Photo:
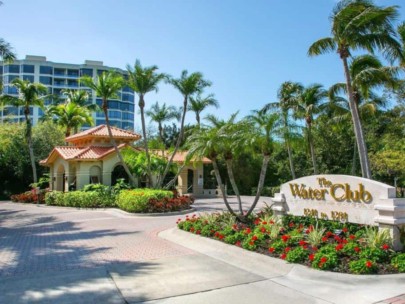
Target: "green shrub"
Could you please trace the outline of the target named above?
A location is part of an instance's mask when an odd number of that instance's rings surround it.
[[[111,193],[107,193],[96,191],[89,191],[87,192],[83,191],[79,191],[63,192],[53,191],[46,194],[45,201],[47,205],[52,205],[69,207],[88,208],[100,208],[113,207],[115,206],[114,197]]]
[[[303,262],[307,259],[309,254],[307,250],[300,246],[301,247],[297,247],[294,249],[289,251],[286,256],[286,260],[289,262],[294,263],[299,263]]]
[[[148,202],[153,199],[156,200],[162,200],[165,198],[173,198],[173,192],[171,191],[148,189],[143,189],[123,190],[118,194],[116,202],[119,208],[129,212],[146,212],[148,208]]]
[[[339,261],[338,256],[336,252],[331,250],[327,250],[323,251],[319,250],[315,255],[312,263],[312,267],[317,269],[328,270],[332,269],[336,267],[337,267]]]
[[[390,256],[390,252],[385,251],[381,249],[375,248],[365,247],[360,253],[360,258],[362,258],[370,260],[377,262],[384,262],[388,260]]]
[[[391,261],[391,265],[396,268],[399,272],[405,272],[405,253],[403,253],[395,256]]]
[[[364,258],[358,260],[349,262],[349,266],[350,272],[357,274],[369,274],[376,273],[378,269],[377,267],[377,263],[374,261]]]

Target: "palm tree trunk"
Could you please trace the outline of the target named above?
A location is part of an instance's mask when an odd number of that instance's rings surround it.
[[[119,149],[118,148],[114,138],[112,134],[109,122],[108,113],[107,107],[103,107],[103,110],[105,117],[106,124],[109,136],[112,143],[115,151],[120,161],[120,162],[133,185],[136,185],[136,181],[130,171],[128,167],[124,161]]]
[[[356,172],[356,166],[357,152],[356,154],[357,150],[357,145],[356,140],[354,141],[353,152],[352,165],[351,174],[354,176]]]
[[[220,175],[217,163],[215,158],[211,158],[217,182],[221,190],[224,202],[228,210],[232,215],[236,217],[237,216],[233,210],[230,206],[228,201],[226,195],[225,189]]]
[[[270,155],[264,155],[263,160],[260,176],[256,195],[253,203],[245,216],[246,217],[247,217],[252,213],[255,208],[257,204],[263,189],[268,165],[270,159]]]
[[[361,123],[358,111],[357,104],[355,103],[352,85],[351,84],[351,79],[348,65],[347,61],[347,57],[343,57],[342,60],[343,62],[347,88],[349,101],[350,111],[351,109],[352,118],[355,134],[359,155],[361,168],[362,172],[362,176],[365,178],[371,179],[371,173],[369,161],[367,152],[367,148],[364,137]]]
[[[200,115],[197,111],[196,113],[196,117],[197,125],[200,126]]]
[[[230,181],[231,184],[237,198],[237,200],[239,208],[240,215],[243,216],[243,212],[242,203],[239,190],[235,181],[235,178],[233,172],[232,163],[232,159],[227,159],[226,162],[227,170]]]
[[[29,112],[30,114],[29,108],[25,108],[24,115],[25,113],[26,125],[26,138],[29,150],[30,159],[33,175],[33,182],[36,183],[37,183],[37,172],[35,162],[35,158],[33,149],[32,138],[32,129],[31,122],[29,118]]]
[[[318,173],[318,171],[316,161],[314,145],[313,143],[311,129],[311,124],[308,124],[308,139],[310,147],[311,157],[313,164],[314,174],[317,175]]]
[[[175,148],[167,164],[160,180],[157,186],[157,188],[161,188],[164,180],[166,176],[173,161],[173,159],[180,146],[180,144],[183,138],[184,132],[184,125],[187,108],[188,98],[187,94],[185,97],[184,95],[183,110],[182,117],[181,121],[179,137],[178,137]]]
[[[176,174],[172,180],[164,187],[164,189],[168,189],[173,185],[180,174],[182,170],[186,165],[185,162],[178,170]]]
[[[153,187],[153,182],[151,170],[151,163],[149,151],[148,147],[148,143],[146,131],[146,127],[144,109],[145,103],[143,94],[140,95],[139,106],[141,114],[141,119],[142,129],[144,141],[144,146],[147,162],[147,172],[150,183],[151,183],[150,186]]]
[[[287,118],[288,113],[284,112],[284,129],[285,127],[284,134],[284,138],[286,145],[288,154],[289,162],[292,178],[292,179],[296,179],[295,169],[294,166],[292,154],[292,150],[290,144],[288,129],[288,125]]]

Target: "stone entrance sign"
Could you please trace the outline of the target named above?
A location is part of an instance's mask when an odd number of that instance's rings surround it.
[[[400,240],[400,231],[405,223],[405,199],[400,199],[396,198],[395,188],[391,186],[375,181],[359,177],[342,175],[315,175],[296,179],[281,185],[280,193],[275,194],[273,209],[276,214],[280,215],[285,214],[289,214],[301,216],[310,216],[323,219],[377,226],[390,229],[394,240],[394,246],[397,250],[402,247]]]

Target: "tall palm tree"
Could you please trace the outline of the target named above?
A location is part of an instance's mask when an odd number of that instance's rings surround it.
[[[91,113],[87,108],[79,105],[73,102],[67,102],[62,104],[56,105],[49,105],[45,112],[44,119],[52,119],[56,123],[66,129],[65,136],[67,137],[71,135],[72,131],[76,132],[83,124],[93,125],[94,123]]]
[[[161,107],[157,101],[154,105],[152,105],[150,109],[145,112],[146,116],[150,117],[150,119],[158,124],[159,136],[163,144],[164,141],[163,130],[163,123],[175,119],[179,120],[179,113],[175,106],[167,106],[165,102]]]
[[[203,97],[200,95],[194,98],[195,97],[190,97],[190,103],[187,110],[190,111],[194,112],[196,116],[197,125],[200,126],[200,115],[203,110],[210,106],[217,108],[219,107],[219,102],[215,99],[213,94],[210,94],[205,97]]]
[[[33,149],[32,136],[32,123],[30,117],[30,107],[34,106],[38,106],[43,109],[43,101],[48,91],[47,87],[39,83],[32,83],[27,80],[23,80],[18,78],[12,81],[12,85],[18,89],[19,94],[18,98],[10,95],[3,95],[1,100],[3,104],[11,105],[17,107],[23,107],[26,124],[26,132],[25,136],[29,149],[30,159],[32,168],[33,176],[33,180],[35,184],[37,181],[37,172],[35,162],[35,158]]]
[[[119,159],[126,173],[133,184],[137,184],[134,178],[123,159],[122,155],[119,150],[116,143],[111,131],[108,114],[108,99],[113,99],[118,98],[117,92],[123,87],[125,82],[121,75],[111,71],[107,71],[109,72],[104,72],[94,79],[89,76],[84,76],[80,78],[80,81],[86,86],[93,90],[96,94],[96,96],[101,97],[102,101],[101,107],[104,113],[107,128],[110,140]]]
[[[259,147],[261,153],[263,157],[262,167],[258,184],[256,195],[254,200],[246,215],[244,216],[248,217],[252,213],[256,206],[258,202],[263,189],[265,179],[268,165],[271,155],[273,151],[273,137],[280,132],[280,123],[284,123],[279,113],[267,113],[264,111],[260,111],[254,110],[247,118],[253,125],[255,131],[250,133],[249,136],[253,144]]]
[[[5,39],[0,38],[0,55],[2,59],[3,60],[7,62],[11,62],[15,60],[16,59],[16,55],[13,50],[13,49],[9,43],[4,40]]]
[[[148,176],[151,184],[152,182],[151,161],[148,146],[148,141],[146,129],[145,116],[144,110],[145,106],[145,95],[149,92],[158,90],[158,84],[168,76],[162,73],[157,73],[158,68],[157,66],[143,67],[138,59],[133,66],[127,65],[128,77],[128,86],[132,88],[139,96],[139,100],[138,104],[140,109],[141,116],[141,120],[144,143],[144,147],[146,155],[147,161],[147,166]]]
[[[205,87],[210,87],[211,83],[203,78],[203,74],[199,72],[195,72],[190,74],[189,75],[187,70],[183,70],[179,79],[170,79],[169,82],[171,84],[180,92],[183,97],[183,107],[182,105],[183,112],[181,116],[180,133],[178,138],[173,152],[158,184],[160,188],[169,170],[174,157],[179,148],[184,135],[184,125],[186,113],[188,108],[188,104],[189,98],[197,94],[201,94]]]
[[[355,102],[359,111],[360,120],[365,115],[371,115],[375,113],[377,109],[385,106],[386,102],[373,91],[374,88],[379,88],[383,86],[390,89],[395,89],[401,81],[397,78],[398,68],[392,67],[385,67],[378,58],[372,55],[362,55],[353,58],[349,63],[349,71],[352,82],[353,94]],[[350,118],[350,108],[349,101],[341,95],[347,94],[347,88],[345,83],[338,83],[331,86],[329,90],[329,98],[330,102],[329,106],[333,113],[333,120],[340,122],[345,121]],[[357,144],[355,140],[354,146],[352,168],[352,174],[355,175],[356,161],[356,156]]]
[[[278,98],[278,102],[270,103],[265,105],[262,110],[266,112],[273,109],[277,109],[281,113],[281,117],[283,122],[283,130],[282,134],[287,150],[291,175],[293,179],[296,179],[294,164],[292,155],[292,151],[291,142],[294,136],[294,130],[295,126],[291,123],[290,118],[290,114],[292,106],[303,89],[303,85],[297,82],[285,81],[287,82],[282,83],[279,89],[277,94]]]
[[[346,80],[347,93],[358,147],[363,177],[367,178],[371,178],[371,172],[367,150],[357,106],[355,101],[351,78],[348,64],[348,60],[353,50],[365,49],[372,54],[375,49],[379,49],[388,59],[403,58],[404,54],[401,51],[401,46],[396,37],[396,32],[393,26],[393,22],[398,16],[398,10],[396,6],[382,7],[375,6],[371,0],[343,0],[336,4],[331,17],[332,24],[330,37],[323,38],[313,43],[310,47],[308,53],[311,57],[333,51],[338,53],[342,61]]]
[[[318,114],[325,108],[325,104],[323,103],[328,95],[326,90],[324,90],[322,85],[318,84],[314,84],[304,88],[304,89],[298,97],[293,105],[294,114],[296,118],[304,118],[306,125],[307,141],[309,146],[315,176],[318,172],[314,144],[312,136],[312,126],[314,119],[314,115]]]

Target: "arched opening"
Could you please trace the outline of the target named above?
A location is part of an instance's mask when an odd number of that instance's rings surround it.
[[[128,176],[125,171],[124,167],[120,164],[119,164],[115,166],[111,174],[111,185],[115,185],[116,184],[118,179],[124,179],[125,183],[129,183],[129,179]]]
[[[101,168],[98,166],[92,166],[90,169],[90,179],[89,183],[94,184],[101,183]]]
[[[65,168],[63,165],[59,165],[57,169],[56,176],[56,184],[55,189],[58,191],[65,191]]]
[[[194,170],[188,169],[187,174],[187,193],[193,193],[194,176]]]

